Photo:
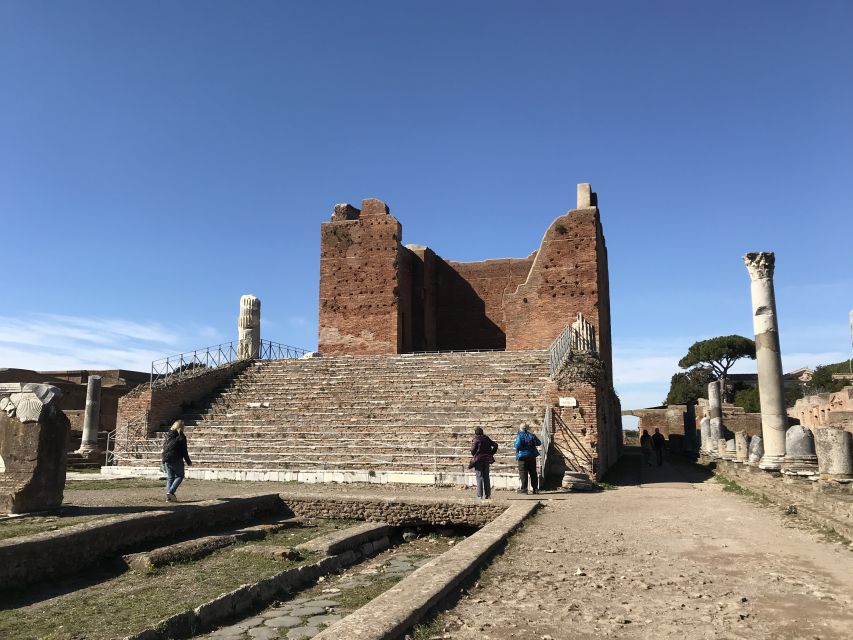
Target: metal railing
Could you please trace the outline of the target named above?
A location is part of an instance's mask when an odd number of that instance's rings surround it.
[[[165,357],[152,362],[150,381],[152,385],[167,380],[193,377],[207,371],[233,363],[241,359],[238,355],[237,342],[228,342]],[[308,350],[266,340],[261,340],[257,360],[268,360],[296,358],[306,354]]]
[[[567,325],[552,343],[549,348],[549,359],[550,375],[553,379],[563,369],[572,353],[596,353],[595,328],[579,313],[576,322],[571,325]]]
[[[105,466],[111,466],[115,464],[115,440],[116,434],[115,430],[107,433],[107,438],[105,450]]]
[[[540,436],[542,451],[540,459],[540,467],[539,471],[540,487],[544,484],[549,468],[549,461],[548,457],[551,443],[551,436],[553,411],[551,407],[546,407]]]
[[[594,477],[594,463],[592,454],[589,450],[587,445],[582,442],[578,437],[564,421],[558,413],[552,411],[552,418],[555,431],[559,431],[568,445],[568,451],[564,451],[564,458],[568,467],[571,467],[572,471],[587,473],[590,477]]]

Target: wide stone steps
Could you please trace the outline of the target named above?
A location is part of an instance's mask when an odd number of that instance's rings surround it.
[[[538,431],[544,407],[543,393],[548,377],[547,352],[541,351],[396,356],[330,357],[258,363],[250,367],[205,402],[185,414],[190,454],[197,469],[329,470],[422,473],[466,473],[474,427],[482,426],[499,447],[492,473],[516,473],[512,444],[520,422],[528,422]],[[160,450],[155,438],[121,458],[138,466],[157,466]]]

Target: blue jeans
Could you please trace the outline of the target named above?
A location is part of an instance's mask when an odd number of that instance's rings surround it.
[[[489,463],[485,462],[477,462],[474,467],[476,473],[477,493],[477,498],[490,498],[491,491],[489,471]]]
[[[164,465],[166,473],[167,482],[166,483],[166,494],[174,494],[184,478],[184,460],[179,460],[174,462],[165,462]]]

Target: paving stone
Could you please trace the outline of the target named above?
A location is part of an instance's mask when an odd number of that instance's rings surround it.
[[[259,626],[248,631],[249,636],[258,640],[277,640],[280,636],[279,631],[280,630],[264,626]]]
[[[301,606],[291,611],[291,615],[303,617],[317,615],[325,613],[325,608],[318,606]]]
[[[236,629],[246,630],[261,625],[265,620],[261,617],[251,617],[233,625],[233,628]]]
[[[311,617],[307,620],[308,625],[325,625],[327,626],[342,619],[343,615],[331,614],[326,615],[320,615]]]
[[[288,633],[287,640],[305,640],[311,638],[319,633],[320,629],[316,626],[304,626],[291,629]]]
[[[210,634],[208,637],[217,640],[236,640],[242,638],[245,630],[231,626],[219,629]]]
[[[306,603],[306,606],[327,607],[335,607],[340,605],[335,600],[322,599],[312,600]]]
[[[295,627],[302,624],[302,618],[291,616],[280,616],[275,618],[267,619],[264,625],[275,628],[286,628]]]

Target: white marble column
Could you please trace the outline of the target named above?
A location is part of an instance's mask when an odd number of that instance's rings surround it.
[[[714,381],[708,384],[708,396],[710,420],[710,437],[712,442],[711,453],[713,457],[720,457],[718,445],[723,436],[722,408],[719,381]]]
[[[760,469],[776,471],[781,469],[785,454],[785,436],[788,424],[786,410],[775,298],[773,279],[775,256],[772,252],[747,253],[744,258],[751,280],[751,290],[760,400],[764,454],[759,464]]]
[[[260,317],[261,301],[253,295],[243,295],[240,300],[240,312],[238,322],[238,346],[237,351],[239,359],[252,359],[260,357]]]
[[[100,419],[101,389],[101,377],[96,375],[90,375],[88,378],[84,420],[81,444],[78,453],[88,455],[99,450],[97,441]]]

